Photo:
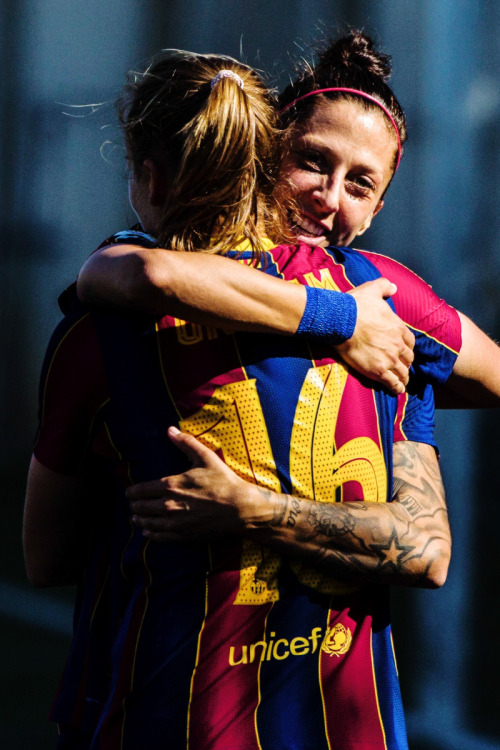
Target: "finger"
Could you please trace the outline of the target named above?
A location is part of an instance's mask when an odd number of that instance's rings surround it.
[[[384,299],[387,299],[396,293],[397,289],[396,285],[384,277],[380,277],[359,285],[356,289],[359,290],[363,288],[371,293],[379,296]]]
[[[401,380],[396,374],[391,371],[387,371],[380,379],[381,383],[388,389],[388,391],[394,395],[398,395],[405,392],[405,386],[407,381]]]
[[[155,517],[157,516],[143,517],[134,514],[131,519],[135,527],[144,532],[168,535],[170,539],[185,539],[192,535],[192,529],[184,523],[178,523],[176,518],[171,516]],[[203,528],[203,533],[206,533],[206,528]]]
[[[174,543],[183,543],[191,541],[185,534],[177,531],[154,530],[146,529],[142,529],[142,536],[150,541]]]
[[[156,519],[150,519],[147,523],[138,518],[135,523],[136,527],[142,532],[143,536],[154,541],[177,542],[205,541],[211,538],[216,538],[218,535],[205,525],[202,530],[184,526],[178,527],[174,525],[170,526],[163,521],[160,522]]]
[[[135,515],[143,517],[165,517],[167,513],[176,513],[189,511],[190,507],[187,501],[183,499],[174,499],[169,497],[167,492],[161,499],[149,500],[136,500],[129,503],[131,512]]]
[[[409,369],[407,365],[400,361],[394,364],[390,371],[392,375],[396,377],[404,385],[408,384],[409,377]]]
[[[414,351],[407,346],[403,346],[399,353],[399,361],[408,369],[414,360]]]
[[[168,522],[164,517],[162,518],[152,516],[144,517],[134,514],[132,517],[132,522],[140,529],[158,532],[171,533],[171,529],[169,527]]]
[[[386,278],[383,277],[376,280],[375,281],[381,295],[385,299],[386,299],[394,295],[397,291],[397,286]]]
[[[413,350],[415,343],[415,337],[413,333],[410,329],[406,327],[403,332],[403,340],[406,346],[411,350]]]
[[[171,426],[168,430],[169,437],[174,443],[192,462],[194,467],[201,467],[206,465],[214,456],[213,452],[196,439],[194,436],[183,433],[175,426]]]
[[[393,380],[393,384],[390,387],[390,391],[395,395],[399,395],[405,393],[405,383],[404,383],[398,379],[394,381]]]
[[[165,483],[166,479],[158,479],[129,486],[126,490],[126,496],[132,501],[142,499],[151,499],[163,497],[165,493]]]
[[[142,517],[138,515],[134,514],[131,518],[134,525],[143,530],[147,530],[157,532],[167,533],[171,535],[185,535],[191,531],[191,527],[181,520],[180,523],[175,516],[162,516],[164,517],[152,516]],[[206,527],[203,527],[203,533],[206,533]]]
[[[136,500],[131,500],[129,504],[131,512],[135,515],[146,517],[151,516],[160,516],[165,514],[165,510],[166,500],[164,495],[162,498],[151,500],[138,499]]]

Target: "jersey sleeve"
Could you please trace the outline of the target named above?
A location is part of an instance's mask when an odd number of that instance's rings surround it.
[[[105,247],[115,244],[128,244],[137,245],[146,248],[155,248],[159,247],[157,240],[152,236],[141,231],[134,226],[132,229],[118,232],[104,240],[91,254],[92,255]],[[75,304],[76,294],[76,281],[75,281],[59,295],[58,300],[59,308],[63,314],[67,314]]]
[[[431,385],[421,382],[417,386],[411,381],[406,392],[398,397],[398,408],[395,420],[393,441],[397,442],[405,440],[428,444],[437,447],[434,435],[435,421],[435,410],[433,389]]]
[[[138,245],[147,248],[159,248],[158,240],[151,235],[140,230],[140,225],[131,228],[131,229],[118,232],[109,237],[100,244],[96,251],[109,245],[116,244],[129,244]]]
[[[451,373],[462,344],[460,320],[457,311],[444,300],[438,297],[428,284],[408,268],[386,256],[364,251],[358,251],[377,268],[380,274],[396,284],[398,290],[391,300],[396,313],[412,330],[416,338],[415,349],[414,371],[432,383],[441,384],[446,382]]]
[[[417,275],[395,260],[379,254],[351,248],[319,248],[280,246],[273,250],[271,259],[267,255],[261,269],[269,274],[321,287],[326,290],[336,290],[345,292],[368,281],[384,276],[397,285],[398,291],[388,302],[398,315],[414,333],[416,341],[413,371],[420,377],[433,384],[444,384],[449,377],[461,347],[461,324],[457,311],[434,293],[431,287]]]
[[[108,399],[106,378],[95,331],[90,314],[82,309],[66,315],[56,328],[49,343],[42,369],[39,394],[39,424],[34,446],[34,456],[46,467],[61,474],[72,475],[78,471],[93,438],[98,432],[98,415]]]

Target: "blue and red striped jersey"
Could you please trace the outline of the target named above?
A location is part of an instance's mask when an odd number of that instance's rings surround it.
[[[122,489],[128,484],[184,471],[185,459],[169,442],[166,429],[174,423],[216,451],[239,476],[264,487],[320,502],[387,501],[391,500],[392,442],[405,439],[433,444],[433,395],[428,381],[445,382],[460,348],[460,324],[457,314],[406,268],[384,257],[345,248],[282,247],[268,251],[261,263],[262,270],[291,281],[345,291],[382,274],[398,284],[393,307],[417,334],[418,356],[408,393],[397,398],[350,372],[327,345],[262,334],[232,334],[168,317],[156,320],[106,311],[88,311],[76,305],[53,335],[42,377],[41,422],[34,455],[49,469],[73,474],[89,450],[97,454],[116,484],[110,496],[113,522],[103,529],[93,549],[81,597],[73,645],[53,712],[54,719],[93,733],[92,749],[132,748],[210,750],[402,750],[407,744],[390,628],[387,587],[344,583],[307,564],[242,538],[225,538],[209,544],[163,544],[145,541],[132,525]]]

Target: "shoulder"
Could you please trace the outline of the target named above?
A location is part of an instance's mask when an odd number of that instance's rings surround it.
[[[34,452],[41,463],[53,470],[70,474],[76,471],[85,452],[96,415],[108,399],[107,383],[99,346],[91,315],[82,309],[79,314],[72,313],[65,316],[55,329],[48,346],[41,374],[39,396],[39,423]]]
[[[404,285],[415,285],[424,287],[432,292],[432,287],[424,280],[409,268],[400,262],[390,257],[383,254],[361,249],[352,250],[364,258],[376,267],[382,276],[386,276],[396,284],[398,280]]]
[[[396,312],[403,321],[419,332],[427,334],[440,340],[453,351],[459,352],[461,344],[461,323],[456,309],[437,294],[427,282],[403,264],[382,254],[361,250],[356,251],[365,258],[377,268],[380,274],[396,284],[398,290],[391,299]]]
[[[55,329],[52,335],[47,348],[41,375],[41,401],[43,405],[52,396],[55,403],[64,401],[63,394],[82,392],[86,392],[97,383],[101,383],[104,373],[97,334],[91,314],[83,307],[78,312],[74,311],[64,316]]]
[[[261,268],[267,273],[278,275],[287,280],[294,281],[306,285],[344,291],[348,291],[366,279],[351,281],[346,273],[345,266],[345,255],[342,248],[315,246],[300,244],[295,246],[291,245],[282,245],[274,247],[265,254]],[[374,271],[373,278],[377,275]]]

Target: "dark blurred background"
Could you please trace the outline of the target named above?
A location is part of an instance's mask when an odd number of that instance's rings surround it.
[[[25,476],[36,422],[38,372],[50,332],[58,319],[57,293],[74,278],[82,262],[104,237],[132,222],[113,106],[127,70],[140,65],[161,47],[171,47],[232,54],[268,72],[274,85],[283,86],[297,58],[310,58],[314,42],[351,24],[372,34],[394,58],[393,85],[408,115],[410,137],[403,163],[373,228],[363,238],[363,246],[392,255],[422,275],[440,295],[469,315],[492,336],[500,335],[500,225],[498,219],[500,159],[500,2],[492,0],[183,0],[0,0],[0,37],[1,271],[0,450],[1,491],[0,584],[0,731],[3,748],[41,750],[53,747],[55,730],[46,719],[70,639],[72,600],[70,591],[33,591],[25,582],[20,537]],[[496,506],[500,499],[495,470],[499,451],[497,412],[439,414],[438,433],[454,535],[454,558],[446,587],[435,592],[402,590],[394,592],[395,636],[412,750],[492,750],[500,747],[500,657],[496,642],[500,569]]]

